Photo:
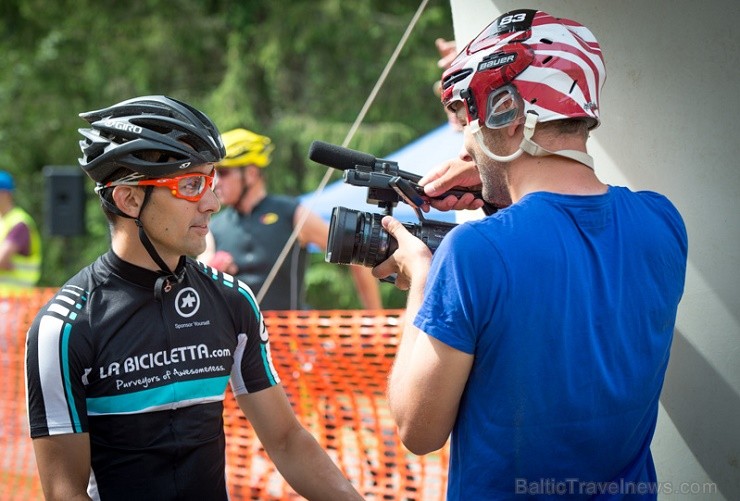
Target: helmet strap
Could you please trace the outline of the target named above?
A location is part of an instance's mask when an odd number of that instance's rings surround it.
[[[490,150],[485,143],[480,125],[478,121],[470,122],[471,131],[479,146],[488,157],[495,161],[502,162],[509,162],[514,160],[520,156],[523,152],[521,146],[512,154],[505,156],[497,155]]]
[[[585,165],[593,170],[593,158],[586,153],[576,150],[565,150],[551,151],[540,146],[531,139],[534,134],[538,118],[537,113],[532,111],[527,112],[524,127],[523,138],[517,150],[513,153],[507,156],[496,155],[485,145],[479,121],[472,122],[469,126],[473,127],[472,132],[480,147],[489,158],[499,162],[509,162],[515,160],[524,152],[536,157],[540,157],[552,155],[560,156],[574,160]]]
[[[185,256],[181,256],[176,270],[179,269],[179,273],[172,272],[158,253],[145,231],[140,217],[145,206],[147,205],[154,187],[152,186],[147,186],[141,208],[140,208],[138,217],[133,218],[138,228],[138,233],[139,239],[149,255],[160,268],[164,275],[158,278],[155,283],[154,291],[157,298],[161,300],[162,292],[169,292],[174,284],[179,283],[184,277],[184,267],[182,265]]]
[[[175,272],[171,271],[167,265],[158,253],[145,231],[140,217],[144,208],[148,203],[154,186],[146,186],[145,191],[144,198],[139,212],[139,216],[133,217],[125,213],[112,202],[107,197],[102,187],[95,188],[103,204],[108,210],[122,217],[133,219],[137,226],[139,239],[149,255],[165,274],[156,280],[154,289],[155,295],[159,300],[162,296],[162,292],[168,292],[172,287],[173,283],[179,283],[184,277],[184,269],[183,262],[186,256],[181,257]]]
[[[109,200],[110,195],[107,193],[112,193],[113,187],[106,188],[101,184],[99,182],[94,191],[99,195],[102,205],[109,211],[119,216],[127,218],[134,219],[133,218],[118,208],[116,204]]]

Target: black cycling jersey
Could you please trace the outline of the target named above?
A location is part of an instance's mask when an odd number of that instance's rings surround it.
[[[57,434],[89,432],[93,465],[88,491],[93,499],[159,500],[179,499],[226,500],[223,402],[227,381],[236,395],[259,391],[280,382],[270,357],[267,329],[252,293],[246,285],[191,259],[183,260],[177,272],[183,274],[183,280],[154,292],[162,273],[146,270],[123,261],[110,250],[67,282],[36,317],[27,335],[27,384],[30,431],[33,438]]]

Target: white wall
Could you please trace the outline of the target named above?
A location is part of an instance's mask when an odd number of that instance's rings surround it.
[[[588,149],[595,158],[597,174],[607,183],[657,191],[667,195],[683,214],[689,234],[689,264],[686,289],[679,311],[671,359],[661,401],[658,427],[652,446],[660,482],[670,482],[675,490],[688,481],[694,490],[707,481],[716,485],[716,494],[672,495],[670,499],[740,499],[740,164],[740,125],[736,123],[740,113],[740,10],[732,0],[589,1],[559,0],[523,2],[510,0],[450,0],[455,33],[459,49],[499,14],[518,8],[539,8],[553,15],[574,19],[589,27],[600,41],[605,58],[608,76],[602,96],[602,126],[594,132]]]

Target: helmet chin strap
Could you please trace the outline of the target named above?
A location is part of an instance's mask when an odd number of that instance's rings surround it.
[[[144,208],[148,203],[154,186],[147,186],[143,202],[139,211],[139,217],[133,218],[138,228],[138,234],[140,241],[150,256],[165,274],[156,279],[154,290],[155,296],[160,300],[162,296],[162,292],[169,292],[174,284],[181,282],[184,277],[184,267],[182,266],[185,256],[181,256],[175,271],[170,270],[168,266],[157,252],[153,244],[146,233],[141,220],[140,221],[141,214]],[[179,273],[175,273],[179,269]]]
[[[517,150],[512,154],[505,156],[501,156],[494,153],[485,145],[482,132],[479,121],[470,123],[471,131],[477,142],[480,147],[489,158],[499,162],[510,162],[518,158],[524,152],[536,157],[540,157],[552,155],[556,155],[574,160],[585,165],[593,170],[593,158],[586,153],[575,150],[567,150],[551,151],[540,146],[531,139],[534,133],[537,122],[538,116],[535,112],[530,111],[526,115],[523,138]]]
[[[140,216],[143,209],[148,203],[153,186],[147,186],[143,202],[139,212],[139,216],[133,217],[121,211],[118,207],[99,192],[102,203],[111,211],[123,217],[133,219],[138,228],[138,235],[141,242],[147,252],[150,256],[165,274],[156,280],[154,289],[155,295],[158,299],[161,299],[163,291],[168,293],[174,283],[179,283],[184,277],[184,270],[183,263],[186,256],[181,257],[175,272],[172,271],[157,252],[154,246],[145,231]],[[177,272],[178,268],[181,271]]]

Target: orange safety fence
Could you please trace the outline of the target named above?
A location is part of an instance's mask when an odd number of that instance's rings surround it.
[[[387,405],[385,394],[387,378],[396,350],[404,314],[403,310],[311,310],[307,311],[264,311],[271,342],[272,357],[296,415],[367,500],[441,500],[445,498],[448,456],[448,448],[421,457],[411,454],[401,443]],[[37,289],[31,294],[0,297],[0,361],[2,373],[0,394],[0,501],[43,500],[28,431],[24,384],[24,357],[25,333],[36,313],[54,293],[56,289]],[[232,500],[286,500],[301,499],[287,484],[269,459],[231,394],[227,394],[224,403],[224,418],[226,433],[227,481]]]

